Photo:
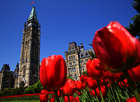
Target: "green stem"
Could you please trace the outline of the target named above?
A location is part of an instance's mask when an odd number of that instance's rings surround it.
[[[136,88],[134,91],[135,96],[137,101],[140,102],[140,98],[137,90]]]
[[[99,80],[97,80],[97,82],[99,89],[101,97],[101,102],[104,102],[104,99],[102,94],[101,89],[99,82]]]
[[[70,102],[70,96],[68,96],[68,102]]]
[[[96,89],[95,91],[94,89],[97,101],[98,102],[99,102],[99,98],[98,100]]]
[[[89,98],[89,102],[90,100],[91,102],[92,98],[89,92],[89,89],[86,88],[86,91]]]
[[[127,71],[125,71],[124,74],[125,74],[128,81],[128,85],[129,84],[132,91],[133,91],[136,98],[137,102],[140,102],[140,99],[137,88],[136,87],[136,83],[134,82],[133,81],[130,77]]]
[[[118,94],[115,88],[115,92],[117,96],[118,102],[121,102]]]
[[[55,97],[57,101],[58,102],[60,102],[59,98],[57,94],[57,90],[55,90]]]
[[[107,101],[110,102],[111,99],[112,101],[112,97],[113,97],[111,93],[110,88],[108,88],[107,83],[106,84],[105,80],[103,80],[105,87],[108,92],[107,94],[109,98],[107,98]]]
[[[107,82],[111,85],[110,88],[109,89],[112,95],[114,100],[112,101],[116,102],[116,99],[112,88],[112,84],[110,82],[110,81]]]
[[[118,91],[118,87],[116,82],[113,84],[115,85],[115,89],[114,90],[116,94],[118,101],[119,102],[121,102],[120,99],[119,95],[117,89]]]

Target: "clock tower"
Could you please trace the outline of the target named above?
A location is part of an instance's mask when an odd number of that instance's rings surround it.
[[[38,76],[39,71],[40,59],[40,25],[37,18],[36,14],[35,7],[32,7],[32,9],[28,19],[27,20],[24,25],[23,37],[22,41],[21,50],[20,61],[19,66],[19,70],[17,80],[16,87],[23,87],[28,86],[33,84],[39,80],[39,74]]]

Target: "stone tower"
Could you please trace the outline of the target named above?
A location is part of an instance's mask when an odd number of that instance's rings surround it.
[[[79,78],[85,71],[86,73],[86,63],[91,57],[89,54],[89,52],[93,52],[93,53],[95,52],[91,49],[85,50],[84,47],[83,43],[80,43],[80,46],[77,45],[76,42],[70,42],[69,44],[68,51],[65,51],[65,55],[66,59],[65,59],[67,66],[67,75],[75,80],[79,80],[81,78]]]
[[[79,60],[80,62],[79,55],[79,49],[76,43],[77,42],[72,42],[68,44],[70,45],[69,46],[68,51],[65,52],[67,67],[67,75],[72,77],[73,79],[78,80],[79,80],[80,72],[80,67]]]
[[[20,61],[19,66],[19,70],[18,74],[17,83],[15,87],[23,87],[31,85],[38,81],[39,77],[38,79],[38,75],[40,62],[40,25],[37,19],[35,8],[36,7],[32,7],[32,9],[28,19],[27,20],[24,25],[23,37],[22,41],[21,50]]]
[[[0,72],[0,90],[4,89],[5,88],[14,88],[14,76],[12,71],[10,71],[10,68],[8,64],[4,64]]]

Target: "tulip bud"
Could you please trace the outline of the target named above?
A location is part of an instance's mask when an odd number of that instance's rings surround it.
[[[121,25],[117,22],[111,22],[110,24],[103,28],[97,31],[96,32],[93,41],[93,47],[96,55],[101,61],[101,62],[105,64],[107,69],[114,72],[120,72],[125,70],[129,68],[128,66],[131,66],[136,63],[137,58],[136,43],[136,38],[135,38]]]
[[[83,88],[82,83],[81,81],[75,81],[76,88],[79,90]]]
[[[94,89],[97,87],[97,81],[90,77],[88,78],[87,79],[87,83],[89,88]]]
[[[103,66],[101,64],[100,60],[96,58],[92,60],[90,58],[86,64],[87,72],[89,76],[95,79],[101,79],[103,75]]]
[[[62,88],[63,94],[66,95],[72,96],[75,90],[76,86],[75,87],[75,82],[73,80],[69,79],[68,78],[65,84]]]
[[[85,75],[81,75],[80,78],[81,83],[82,81],[82,88],[85,88],[87,84],[87,78],[89,78]]]
[[[137,102],[136,98],[134,97],[130,97],[132,98],[129,98],[125,101],[128,102]]]
[[[64,102],[69,102],[69,97],[68,96],[64,96]]]
[[[103,96],[107,95],[106,94],[106,90],[105,86],[101,86],[101,91]],[[100,99],[101,97],[99,88],[96,88],[97,95]]]
[[[135,81],[140,81],[140,65],[139,65],[135,67],[133,67],[133,68],[128,70],[128,73],[131,79]]]
[[[39,96],[40,96],[40,102],[47,102],[48,100],[48,91],[46,90],[42,90]]]
[[[55,55],[53,56],[49,56],[48,58],[44,58],[41,63],[40,70],[40,81],[44,88],[48,90],[56,90],[58,89],[64,85],[66,80],[67,72],[66,64],[62,56],[60,55]]]

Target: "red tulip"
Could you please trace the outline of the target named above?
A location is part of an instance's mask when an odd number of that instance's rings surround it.
[[[104,80],[100,80],[100,85],[104,85]]]
[[[128,73],[132,80],[136,81],[140,81],[140,65],[139,65],[135,67],[133,67],[133,68],[128,70]]]
[[[104,75],[103,73],[104,79],[115,80],[121,79],[120,78],[120,77],[123,73],[122,72],[118,73],[113,73],[109,71],[104,71]]]
[[[81,81],[75,81],[76,88],[79,90],[83,88],[82,83]]]
[[[69,102],[69,97],[68,96],[64,96],[64,102]]]
[[[75,97],[75,102],[80,102],[80,100],[78,96]]]
[[[106,66],[107,69],[108,67],[110,71],[112,71],[116,72],[126,70],[128,67],[129,66],[133,65],[136,61],[136,55],[137,57],[136,48],[136,38],[132,37],[128,31],[121,25],[117,22],[111,22],[110,24],[103,28],[97,31],[96,32],[93,41],[93,46],[96,56],[101,60],[102,64],[103,62]]]
[[[77,97],[70,96],[70,102],[80,102],[78,95]]]
[[[40,70],[40,81],[44,88],[48,90],[56,90],[63,86],[65,83],[67,74],[67,70],[65,62],[62,56],[60,55],[53,55],[55,56],[51,56],[47,58],[44,58],[41,63]]]
[[[44,94],[40,94],[40,102],[47,102],[48,100],[47,96]]]
[[[88,92],[90,92],[90,95],[95,96],[96,96],[95,92],[96,91],[92,90]]]
[[[88,77],[89,76],[83,75],[80,76],[80,81],[82,82],[86,82],[86,81]]]
[[[94,89],[97,87],[97,81],[90,77],[87,78],[87,83],[89,88]]]
[[[95,79],[99,79],[102,78],[103,74],[103,66],[101,64],[100,60],[96,58],[92,60],[90,59],[88,60],[86,64],[87,72],[89,76]]]
[[[127,79],[124,79],[124,80],[118,83],[120,87],[125,86],[123,87],[128,87],[129,86],[128,83]]]
[[[55,98],[51,98],[50,101],[51,102],[55,102]]]
[[[47,90],[43,89],[42,91],[41,89],[41,94],[49,94],[49,92]]]
[[[137,38],[136,43],[137,53],[137,57],[136,64],[140,64],[140,42]]]
[[[51,98],[48,100],[51,102],[55,102],[55,97],[57,97],[53,94]]]
[[[72,96],[68,97],[70,98],[70,102],[75,102],[75,98]]]
[[[106,90],[105,86],[100,86],[102,94],[104,97],[106,94]],[[97,96],[100,97],[101,97],[100,93],[99,88],[96,88]]]
[[[82,81],[82,88],[85,88],[87,84],[87,78],[89,78],[85,75],[81,75],[80,78],[81,83]]]
[[[66,83],[65,84],[62,88],[63,94],[66,95],[72,96],[74,92],[76,87],[75,86],[75,82],[71,79],[67,79]]]
[[[62,92],[61,89],[58,89],[57,92],[58,97],[62,96]]]
[[[48,91],[46,90],[42,90],[39,96],[40,96],[40,102],[47,102],[48,100]]]
[[[64,102],[80,102],[79,97],[75,97],[71,96],[67,97],[69,96],[64,96]]]
[[[78,90],[76,90],[75,93],[77,93],[78,96],[81,96],[83,94]]]
[[[128,102],[137,102],[136,98],[134,97],[130,97],[132,98],[129,98],[125,101]]]
[[[52,91],[48,91],[49,94],[54,94],[56,92]]]

